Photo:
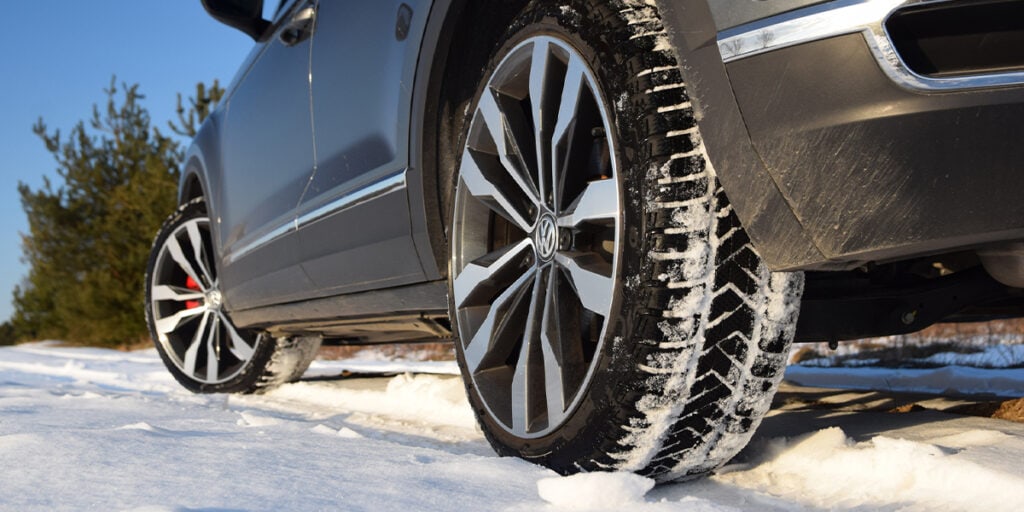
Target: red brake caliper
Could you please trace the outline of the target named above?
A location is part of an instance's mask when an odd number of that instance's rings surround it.
[[[199,291],[200,287],[196,281],[189,275],[186,280],[185,286],[190,290]],[[200,306],[200,301],[196,300],[190,300],[185,302],[186,309],[191,309],[196,308]]]

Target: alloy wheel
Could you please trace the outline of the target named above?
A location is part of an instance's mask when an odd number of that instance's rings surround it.
[[[150,301],[153,329],[163,350],[174,365],[190,379],[203,384],[218,384],[231,380],[243,370],[255,353],[256,337],[248,332],[237,330],[223,310],[223,297],[220,290],[215,268],[210,258],[213,253],[209,218],[196,216],[183,222],[165,238],[156,258],[150,285]]]
[[[617,288],[621,232],[619,184],[609,111],[591,69],[577,50],[560,38],[543,35],[526,39],[510,50],[489,78],[475,107],[463,150],[455,196],[451,256],[452,301],[464,368],[490,416],[509,432],[520,438],[540,437],[553,431],[570,416],[595,372]]]

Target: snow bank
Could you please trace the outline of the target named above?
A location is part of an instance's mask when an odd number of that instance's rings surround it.
[[[914,362],[929,365],[950,365],[967,366],[983,368],[1004,368],[1019,367],[1024,365],[1024,345],[996,345],[984,347],[982,351],[974,353],[945,352],[934,354],[928,357],[914,360]]]
[[[326,386],[312,382],[300,382],[278,388],[269,392],[264,396],[278,401],[302,405],[306,408],[321,411],[347,411],[356,410],[362,413],[375,414],[408,421],[423,421],[435,424],[475,429],[476,421],[467,401],[463,384],[460,379],[430,375],[415,375],[407,373],[389,379],[385,389],[353,389],[337,386]]]
[[[960,510],[1017,511],[1024,502],[1024,475],[994,470],[955,456],[964,446],[979,443],[997,443],[1007,440],[1000,435],[993,438],[988,432],[964,433],[960,439],[945,437],[946,446],[878,436],[866,442],[855,443],[838,428],[829,428],[794,439],[769,441],[754,468],[720,475],[717,479],[811,506],[832,509],[866,509],[893,508],[904,510]]]

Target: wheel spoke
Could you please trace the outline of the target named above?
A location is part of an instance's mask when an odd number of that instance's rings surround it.
[[[217,314],[221,323],[229,335],[230,343],[228,347],[229,351],[237,358],[241,361],[248,361],[252,356],[254,352],[254,348],[245,341],[239,334],[230,320],[226,318],[223,312],[218,311]]]
[[[520,352],[518,361],[513,375],[511,395],[512,415],[512,428],[514,433],[521,435],[526,433],[528,428],[527,407],[527,400],[528,394],[526,389],[530,375],[529,355],[530,343],[523,343]]]
[[[584,65],[580,58],[574,55],[570,55],[562,87],[553,128],[549,141],[548,150],[550,154],[551,169],[550,176],[553,193],[553,207],[555,212],[560,212],[565,208],[563,196],[569,155],[572,154],[571,147],[577,119],[582,90],[584,86]],[[563,153],[560,159],[560,147]]]
[[[189,222],[186,227],[190,241],[193,247],[195,258],[200,271],[206,279],[205,286],[213,286],[215,281],[214,275],[212,274],[204,256],[204,246],[197,222]]]
[[[220,318],[215,315],[212,318],[212,324],[207,338],[206,345],[207,354],[206,377],[207,381],[212,382],[216,382],[219,371],[219,353],[218,346],[220,342]]]
[[[616,183],[614,179],[603,179],[589,182],[584,190],[568,208],[566,213],[558,217],[557,222],[560,227],[571,228],[577,227],[582,223],[592,223],[613,224],[618,215],[618,192]]]
[[[551,267],[550,266],[536,270],[534,277],[534,283],[519,356],[513,375],[511,392],[512,422],[513,431],[522,434],[526,433],[542,409],[538,384],[543,378],[543,366],[534,363],[538,346],[540,327],[547,290],[546,283]]]
[[[514,312],[523,298],[526,287],[534,278],[535,273],[532,268],[517,279],[503,292],[494,300],[483,320],[468,344],[464,346],[464,354],[467,365],[471,373],[476,373],[481,369],[481,365],[487,356],[505,352],[509,347],[499,346],[500,341],[507,338],[503,335]]]
[[[515,207],[510,199],[492,179],[497,177],[485,175],[475,157],[474,153],[467,148],[462,157],[460,169],[460,175],[470,194],[479,199],[491,209],[526,232],[531,231],[532,223],[525,218]]]
[[[614,282],[611,265],[594,253],[575,253],[567,251],[556,253],[555,260],[562,269],[566,271],[574,289],[584,308],[605,317],[609,314],[612,296],[614,291]]]
[[[191,342],[184,354],[183,369],[186,374],[190,376],[195,375],[196,369],[196,362],[198,351],[204,339],[204,335],[207,328],[208,321],[211,315],[208,313],[201,318],[199,326],[196,330]]]
[[[538,204],[542,197],[528,172],[531,167],[522,149],[522,141],[518,140],[517,136],[525,136],[525,129],[522,122],[514,123],[518,126],[511,126],[513,119],[501,107],[495,95],[500,94],[493,91],[488,88],[481,96],[478,106],[479,111],[497,149],[499,159],[502,165],[522,191],[534,204]]]
[[[160,334],[165,334],[170,333],[177,329],[181,322],[185,320],[208,311],[206,305],[201,305],[195,308],[183,309],[170,316],[162,318],[156,320],[155,330]]]
[[[550,131],[548,109],[547,90],[550,86],[547,73],[550,55],[550,46],[546,40],[541,39],[534,43],[531,58],[529,87],[535,135],[536,156],[538,164],[538,180],[539,196],[545,200],[553,193],[554,189],[549,181],[551,175],[550,168],[550,160],[546,156],[550,147],[550,139],[547,135]]]
[[[163,301],[167,300],[181,302],[193,300],[201,300],[205,297],[203,293],[185,288],[167,285],[157,285],[152,288],[151,295],[152,300],[159,301]]]
[[[207,285],[196,272],[185,255],[175,235],[167,237],[165,245],[172,258],[185,273],[194,280],[203,292],[207,291]]]
[[[581,96],[581,92],[584,84],[584,76],[585,70],[583,62],[575,55],[570,55],[561,96],[559,103],[557,116],[551,139],[552,143],[552,162],[556,160],[554,152],[557,145],[574,127]]]
[[[513,245],[488,254],[469,263],[455,278],[453,282],[453,290],[455,307],[460,309],[474,302],[466,303],[476,296],[487,295],[497,287],[514,279],[515,274],[527,255],[532,242],[528,239],[524,239]]]
[[[543,361],[546,403],[549,425],[562,417],[567,406],[565,392],[565,374],[563,370],[564,354],[562,344],[569,341],[567,333],[560,329],[561,318],[558,308],[558,299],[557,274],[553,272],[549,277],[545,296],[542,323],[540,333]]]

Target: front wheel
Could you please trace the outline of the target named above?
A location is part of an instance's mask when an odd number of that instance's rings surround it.
[[[154,243],[146,273],[146,316],[149,329],[157,350],[169,371],[182,386],[196,393],[237,392],[255,392],[299,378],[315,357],[321,340],[317,338],[272,338],[254,331],[236,328],[224,307],[214,254],[210,222],[204,201],[200,198],[183,205],[164,223]]]
[[[486,435],[499,454],[520,456],[563,473],[614,469],[634,471],[666,480],[705,473],[725,463],[743,447],[766,412],[782,374],[797,315],[803,276],[769,272],[745,235],[706,158],[680,71],[655,8],[640,2],[572,1],[531,3],[519,16],[491,59],[469,110],[450,213],[450,305],[458,354],[470,401]]]

